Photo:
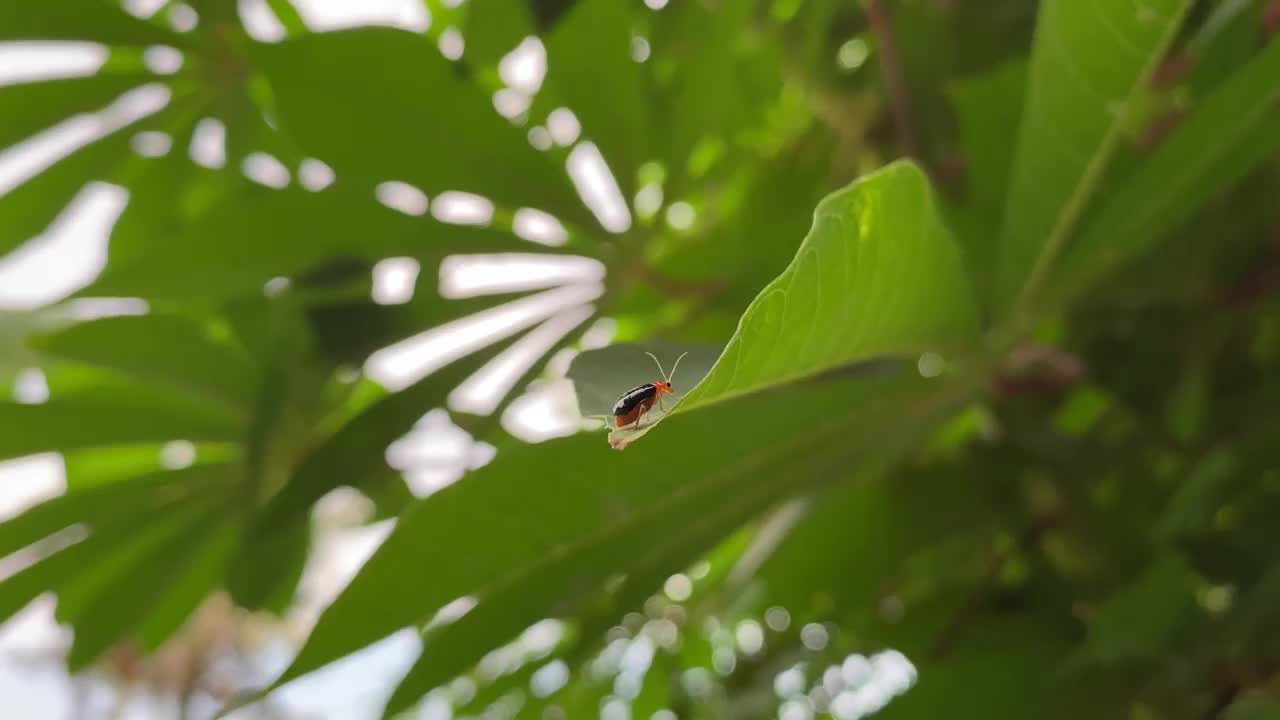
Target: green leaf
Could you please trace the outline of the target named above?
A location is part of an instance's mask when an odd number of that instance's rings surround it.
[[[401,481],[399,472],[388,465],[385,459],[386,447],[405,434],[427,410],[445,406],[448,394],[474,373],[516,342],[520,336],[516,335],[473,354],[454,361],[401,392],[386,395],[365,407],[303,457],[284,486],[259,513],[243,543],[235,566],[243,573],[260,579],[249,583],[262,584],[264,578],[279,577],[289,568],[299,536],[308,532],[308,509],[328,492],[344,485],[372,493]],[[483,437],[485,428],[495,425],[511,394],[490,418],[474,424],[469,428]],[[542,366],[540,357],[514,385],[522,388]],[[438,304],[433,308],[436,319],[470,306],[463,302],[460,309]]]
[[[0,40],[88,40],[113,45],[131,44],[138,45],[163,44],[181,46],[187,43],[182,37],[159,25],[135,18],[127,13],[116,3],[105,0],[44,0],[39,3],[11,2],[0,5]]]
[[[1064,258],[1059,280],[1064,290],[1079,291],[1106,272],[1150,249],[1158,239],[1189,221],[1198,210],[1280,149],[1280,135],[1274,131],[1280,112],[1280,42],[1272,41],[1262,52],[1209,94],[1167,141],[1107,198]]]
[[[93,180],[106,178],[129,152],[129,133],[117,132],[93,142],[56,162],[47,169],[0,197],[0,257],[45,230],[62,211],[80,189]]]
[[[998,299],[1006,308],[1016,300],[1025,303],[1037,293],[1071,238],[1104,174],[1138,99],[1180,25],[1189,0],[1049,0],[1041,4],[1029,70],[1029,83],[1001,234],[1002,248]]]
[[[581,123],[584,138],[594,141],[600,148],[626,198],[633,197],[639,165],[651,158],[651,106],[641,64],[632,60],[632,5],[614,0],[578,0],[545,38],[549,90],[572,111]]]
[[[990,303],[999,255],[999,233],[994,221],[1001,216],[1008,191],[1014,148],[1008,139],[1016,134],[1024,101],[1027,72],[1026,62],[1012,61],[974,78],[967,78],[953,87],[950,92],[957,115],[967,169],[964,204],[956,213],[957,231],[968,267],[982,299]]]
[[[933,467],[930,472],[902,473],[886,477],[881,468],[868,468],[877,472],[864,472],[812,499],[806,518],[777,546],[755,575],[764,583],[769,603],[789,609],[795,623],[829,620],[834,616],[865,621],[864,615],[875,615],[885,587],[900,587],[911,580],[911,557],[933,546],[985,531],[993,534],[991,511],[968,479]],[[831,548],[875,548],[874,552],[859,552],[850,557],[828,554]]]
[[[1069,647],[1069,639],[1057,617],[1036,617],[1029,612],[1003,617],[971,619],[961,646],[943,659],[920,657],[907,650],[908,657],[919,666],[919,674],[911,688],[894,699],[874,716],[888,720],[924,720],[937,717],[942,707],[947,718],[954,720],[981,720],[998,717],[1072,718],[1082,706],[1089,707],[1084,693],[1077,688],[1064,685],[1060,660]]]
[[[143,316],[122,316],[81,323],[58,333],[33,340],[35,347],[44,355],[120,371],[143,381],[158,382],[246,413],[257,370],[246,352],[232,343],[216,337],[211,325],[178,315],[150,314]]]
[[[860,379],[798,387],[791,393],[769,393],[741,401],[731,412],[686,413],[644,450],[624,464],[597,436],[581,436],[506,450],[491,464],[412,507],[342,596],[329,608],[295,662],[276,684],[286,682],[407,625],[424,625],[439,608],[458,597],[474,596],[480,605],[450,628],[450,635],[475,641],[431,648],[429,656],[442,659],[400,692],[401,700],[422,692],[434,680],[461,671],[487,649],[477,638],[508,636],[596,589],[608,576],[644,562],[654,541],[706,524],[724,527],[739,524],[780,499],[819,483],[833,464],[854,462],[874,446],[882,447],[894,429],[911,428],[942,408],[931,401],[919,405],[920,380],[907,374],[893,381]],[[873,419],[880,429],[876,439],[852,428]],[[882,402],[897,408],[893,429],[883,421]],[[504,524],[502,535],[483,530],[496,520]],[[430,576],[408,570],[426,564],[436,569]],[[725,501],[725,488],[732,488],[732,501]],[[834,436],[852,440],[831,445]],[[541,477],[535,485],[521,478]]]
[[[290,0],[266,0],[268,5],[272,12],[285,28],[290,35],[302,34],[309,31],[300,13]]]
[[[389,28],[368,28],[295,37],[278,45],[258,46],[258,60],[271,82],[283,126],[304,150],[332,165],[341,181],[373,183],[389,180],[406,181],[431,196],[446,190],[462,190],[484,195],[502,207],[537,207],[579,224],[592,222],[563,173],[528,144],[525,134],[496,113],[489,98],[459,76],[455,67],[441,56],[426,37]]]
[[[118,527],[112,533],[96,533],[52,554],[0,581],[0,621],[7,620],[44,592],[57,589],[78,577],[85,568],[113,549],[124,536]]]
[[[315,194],[294,186],[282,191],[246,185],[242,192],[232,194],[199,221],[190,223],[177,237],[156,236],[155,245],[146,252],[132,252],[123,257],[113,255],[102,275],[80,294],[86,296],[139,296],[153,298],[217,298],[261,293],[264,283],[277,276],[290,277],[312,270],[333,258],[377,259],[394,256],[413,256],[432,266],[448,254],[526,251],[538,247],[499,229],[444,225],[430,218],[409,216],[376,203],[371,187],[364,194],[356,191],[357,184],[339,179],[340,185]]]
[[[38,504],[0,524],[0,557],[6,556],[75,524],[83,522],[96,523],[116,517],[132,515],[164,498],[196,488],[206,479],[207,469],[192,468],[176,471],[155,471],[127,479],[70,491],[63,495]]]
[[[60,540],[70,540],[73,544],[44,557],[0,582],[0,621],[9,617],[44,591],[56,591],[77,580],[136,535],[150,526],[137,523],[137,517],[166,517],[174,509],[216,490],[218,486],[206,487],[204,481],[225,478],[225,469],[213,466],[195,466],[184,470],[153,476],[156,481],[173,480],[172,484],[157,481],[150,487],[124,487],[113,497],[73,493],[38,506],[34,513],[41,508],[37,522],[25,522],[22,515],[2,526],[6,546],[26,547],[29,538],[44,538],[47,530],[54,532],[67,526],[64,498],[76,497],[80,501],[95,497],[105,500],[97,509],[103,514],[87,513],[77,515],[76,524],[88,524],[88,537],[63,536]],[[33,549],[46,551],[52,548],[35,545]]]
[[[1280,702],[1273,696],[1263,690],[1252,690],[1246,692],[1229,706],[1223,715],[1223,720],[1280,720]]]
[[[503,57],[514,49],[527,37],[536,33],[529,6],[525,0],[478,0],[470,1],[456,8],[450,8],[439,0],[427,0],[432,16],[432,33],[438,33],[436,19],[439,13],[447,23],[449,17],[460,14],[465,22],[453,26],[462,30],[466,40],[464,62],[483,71],[494,71]]]
[[[54,332],[72,324],[76,321],[66,311],[65,307],[54,305],[31,310],[15,311],[0,311],[0,383],[11,381],[14,374],[23,369],[39,366],[39,359],[35,352],[29,347],[28,338],[36,334]]]
[[[220,508],[211,508],[208,498],[199,499],[144,525],[132,541],[103,561],[90,568],[59,596],[58,614],[75,626],[75,638],[67,660],[69,670],[75,672],[89,665],[112,645],[127,636],[142,623],[153,604],[171,588],[180,575],[182,565],[201,549],[216,526],[215,521]]]
[[[754,23],[751,3],[717,3],[673,3],[655,16],[649,40],[653,50],[649,64],[658,88],[655,99],[656,139],[662,140],[658,155],[668,173],[667,193],[677,197],[689,191],[691,177],[690,159],[699,143],[709,142],[732,148],[742,141],[744,132],[762,117],[767,103],[777,97],[782,85],[782,57],[776,46],[755,33],[742,31]]]
[[[270,542],[263,542],[250,533],[243,534],[227,568],[226,586],[237,606],[256,610],[263,609],[280,614],[291,605],[297,584],[301,577],[311,548],[311,528],[309,523],[298,522],[279,529],[271,535]]]
[[[1231,481],[1240,470],[1237,458],[1231,453],[1220,449],[1209,452],[1191,467],[1181,485],[1172,496],[1160,515],[1153,530],[1159,539],[1169,541],[1180,535],[1203,532],[1211,526],[1212,517],[1227,498]]]
[[[738,328],[711,372],[685,397],[673,412],[679,413],[809,377],[853,363],[882,356],[959,349],[977,334],[977,312],[962,260],[937,211],[927,178],[914,163],[896,162],[827,197],[816,209],[814,224],[789,268],[762,291],[743,316]]]
[[[385,453],[389,444],[406,433],[430,409],[443,406],[448,394],[481,367],[514,342],[512,338],[455,361],[401,392],[386,395],[368,407],[307,454],[280,493],[276,495],[262,512],[258,528],[264,534],[271,534],[305,516],[306,509],[330,491],[342,486],[363,487],[396,472],[385,463]]]
[[[144,385],[104,383],[67,396],[56,395],[46,403],[35,405],[0,403],[0,426],[6,429],[0,436],[0,458],[10,458],[47,451],[60,451],[117,444],[160,442],[178,439],[193,441],[226,441],[239,439],[242,429],[239,419],[207,404],[196,402]]]
[[[1142,575],[1107,599],[1090,621],[1088,637],[1079,657],[1105,665],[1157,659],[1163,656],[1196,610],[1194,590],[1200,579],[1181,557],[1169,552],[1157,557]]]
[[[209,595],[221,585],[242,529],[242,523],[237,520],[224,523],[212,533],[201,547],[192,552],[185,568],[176,571],[171,587],[154,601],[136,634],[143,647],[149,651],[154,651],[183,626]]]
[[[128,90],[142,85],[152,78],[141,73],[107,73],[97,75],[0,86],[0,105],[7,109],[0,121],[0,149],[9,146],[81,113],[100,110]]]
[[[673,383],[677,398],[683,389],[693,387],[710,371],[723,349],[717,345],[651,342],[647,343],[621,343],[581,353],[572,360],[567,376],[573,381],[580,411],[585,416],[610,416],[615,402],[628,390],[643,384],[663,379],[656,365],[646,352],[652,353],[663,365],[666,372],[670,373],[674,364],[685,352],[689,353],[680,362]],[[655,419],[659,410],[655,406]]]

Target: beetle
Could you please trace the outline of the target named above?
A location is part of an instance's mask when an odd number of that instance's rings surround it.
[[[683,353],[674,364],[670,375],[666,374],[657,358],[651,353],[646,352],[657,364],[663,380],[647,383],[633,388],[622,395],[612,408],[615,427],[620,429],[632,425],[639,427],[639,420],[658,402],[665,413],[665,406],[660,403],[665,395],[674,393],[671,380],[680,362],[687,353]]]

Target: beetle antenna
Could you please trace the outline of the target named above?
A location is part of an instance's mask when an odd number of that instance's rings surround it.
[[[664,380],[669,380],[659,360],[651,353],[646,351],[645,354],[649,355],[654,361],[657,365],[659,369],[660,373]]]
[[[670,375],[666,377],[668,383],[670,384],[678,367],[679,363],[689,352],[685,352],[680,355],[674,365]]]

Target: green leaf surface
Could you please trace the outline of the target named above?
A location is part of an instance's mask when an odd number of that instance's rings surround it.
[[[287,486],[275,496],[263,511],[259,528],[264,534],[271,534],[305,516],[306,509],[330,491],[341,486],[362,487],[395,472],[385,462],[386,449],[391,442],[405,434],[427,411],[444,405],[448,394],[488,361],[510,346],[514,339],[502,342],[453,362],[401,392],[386,395],[369,406],[309,452],[289,479]]]
[[[104,561],[90,568],[59,596],[59,613],[75,627],[75,638],[66,663],[72,672],[85,668],[116,642],[126,637],[144,621],[150,609],[174,584],[181,575],[182,565],[199,552],[215,527],[217,508],[211,508],[207,498],[190,503],[141,528],[136,538]],[[65,605],[76,605],[63,611]]]
[[[266,0],[268,6],[290,35],[294,35],[306,33],[308,29],[300,13],[290,0]]]
[[[100,110],[125,92],[146,83],[151,77],[140,73],[106,73],[91,76],[67,78],[0,86],[0,107],[7,108],[0,120],[0,149],[9,146],[81,113]]]
[[[686,2],[672,4],[654,17],[649,41],[652,48],[651,71],[656,77],[655,139],[661,141],[658,154],[668,173],[667,192],[674,196],[684,195],[692,185],[690,160],[700,142],[709,142],[732,148],[742,142],[744,131],[760,120],[768,102],[777,97],[783,82],[778,67],[782,60],[777,47],[742,29],[753,25],[751,3],[729,3],[717,4]]]
[[[1150,249],[1159,238],[1184,224],[1209,201],[1227,190],[1250,170],[1280,151],[1280,133],[1274,132],[1280,117],[1280,42],[1272,41],[1261,53],[1211,92],[1167,141],[1107,198],[1064,257],[1059,280],[1066,289],[1080,291],[1104,272]]]
[[[81,522],[97,523],[115,517],[132,515],[170,496],[196,490],[207,478],[208,469],[193,468],[177,471],[156,471],[122,480],[70,491],[63,495],[37,504],[0,524],[0,557],[6,556],[66,528]],[[68,475],[73,472],[69,466]]]
[[[245,413],[253,390],[252,381],[258,371],[244,349],[218,337],[210,325],[179,315],[150,314],[143,316],[125,316],[101,319],[79,324],[55,334],[36,339],[35,346],[44,356],[84,363],[125,373],[141,381],[159,382]]]
[[[533,17],[530,12],[530,4],[522,0],[478,0],[470,1],[455,8],[448,6],[453,3],[439,0],[427,0],[433,19],[431,31],[437,31],[435,18],[440,15],[445,23],[452,17],[463,22],[453,26],[462,30],[466,41],[465,53],[463,62],[482,71],[495,71],[502,58],[517,47],[526,37],[536,34]]]
[[[919,675],[911,688],[891,701],[876,717],[888,720],[925,720],[937,717],[942,707],[946,716],[955,720],[981,720],[997,717],[1071,718],[1079,707],[1087,704],[1082,692],[1065,692],[1060,671],[1062,654],[1069,648],[1069,641],[1051,617],[1047,622],[1024,614],[1013,617],[972,619],[963,645],[946,658],[929,661],[907,652],[908,657],[919,664]]]
[[[1223,720],[1280,720],[1280,702],[1274,695],[1263,690],[1251,690],[1245,692],[1242,697],[1236,700],[1228,707],[1223,715]]]
[[[493,109],[491,101],[474,85],[462,79],[425,36],[384,28],[365,28],[296,37],[276,45],[259,47],[258,60],[272,84],[283,127],[304,150],[332,165],[339,177],[371,184],[391,179],[408,182],[431,196],[446,190],[461,190],[481,194],[503,207],[536,207],[582,225],[592,222],[569,183],[567,175],[529,145],[522,130],[513,127]]]
[[[156,599],[136,633],[139,641],[146,650],[153,651],[182,628],[207,597],[222,585],[227,567],[240,536],[242,524],[238,519],[223,524],[210,535],[202,546],[193,550],[184,567],[176,570],[170,588]]]
[[[819,470],[834,461],[851,462],[870,449],[857,441],[827,447],[841,458],[805,452],[831,436],[871,438],[849,430],[851,425],[874,417],[884,432],[890,429],[865,404],[893,403],[903,424],[911,426],[940,407],[905,403],[903,393],[920,390],[918,379],[904,377],[886,387],[886,379],[834,382],[744,400],[734,413],[687,413],[648,447],[624,461],[595,436],[581,436],[503,451],[495,462],[410,508],[390,537],[325,614],[292,667],[277,682],[286,682],[407,625],[424,625],[441,606],[461,596],[475,596],[481,605],[471,613],[493,621],[487,628],[457,629],[456,634],[512,635],[562,604],[597,588],[606,577],[643,558],[657,540],[700,523],[731,520],[740,523],[786,495],[798,492],[827,475]],[[463,670],[479,644],[432,649],[452,660],[430,670],[433,678]],[[524,598],[517,608],[490,616],[483,608],[504,598]],[[436,568],[430,577],[407,570],[425,564]],[[503,524],[501,535],[479,529],[496,520]],[[721,491],[732,486],[734,501],[726,503]],[[519,481],[531,475],[543,478],[536,485]],[[411,605],[395,601],[403,596],[416,598]],[[427,690],[416,683],[404,692]],[[796,467],[796,457],[807,458],[802,467]],[[775,470],[786,466],[786,480]],[[863,404],[865,412],[849,411]]]
[[[1021,297],[1034,295],[1071,237],[1103,176],[1141,93],[1179,27],[1189,0],[1049,0],[1041,4],[1029,69],[1029,81],[1003,222],[999,298],[1006,307]]]
[[[376,494],[386,486],[404,485],[399,472],[386,463],[386,449],[393,441],[402,436],[430,409],[445,406],[448,394],[474,373],[518,341],[518,335],[454,361],[400,392],[386,395],[367,405],[303,457],[282,488],[259,513],[243,543],[235,566],[238,572],[259,580],[244,583],[259,585],[291,568],[292,548],[299,544],[298,535],[308,533],[308,509],[325,494],[338,487],[347,486]],[[510,393],[492,416],[473,425],[471,429],[483,437],[485,429],[494,426],[511,397]],[[516,389],[524,387],[541,368],[543,359],[538,359],[515,384]],[[438,304],[433,312],[438,319],[469,307],[470,303],[460,303],[461,308]]]
[[[46,403],[35,405],[0,403],[0,427],[6,428],[0,436],[0,458],[10,458],[47,451],[60,451],[117,444],[160,442],[178,439],[193,441],[227,441],[239,439],[242,429],[239,419],[215,407],[189,400],[147,386],[123,384],[96,386],[68,396],[56,395]]]
[[[50,333],[64,328],[76,322],[67,311],[65,307],[54,305],[31,310],[13,311],[0,310],[0,382],[10,382],[14,374],[23,369],[39,366],[39,358],[29,345],[29,337],[42,333]]]
[[[999,227],[995,220],[1001,216],[1008,190],[1014,147],[1008,138],[1016,136],[1024,99],[1027,71],[1026,62],[1012,61],[977,77],[967,78],[951,89],[950,95],[955,106],[967,171],[963,206],[956,211],[957,231],[968,267],[983,300],[990,303],[999,257]]]
[[[977,335],[977,311],[962,259],[937,211],[927,178],[915,164],[898,161],[827,197],[817,208],[813,227],[790,266],[755,298],[718,361],[704,380],[689,392],[673,412],[683,412],[791,382],[875,357],[957,349]]]
[[[156,492],[139,492],[136,487],[127,499],[120,493],[102,506],[103,515],[83,515],[75,525],[85,531],[87,536],[79,536],[73,531],[66,536],[58,536],[57,545],[69,540],[71,545],[61,549],[38,544],[33,548],[41,553],[37,562],[0,581],[0,622],[8,618],[40,594],[49,590],[57,591],[79,580],[89,568],[96,567],[148,526],[137,523],[137,517],[165,517],[174,510],[211,491],[203,480],[225,478],[224,467],[196,466],[184,470],[167,474],[164,479],[181,480],[171,485],[155,485]],[[5,533],[5,542],[27,544],[15,530],[42,537],[41,528],[22,523],[20,518]],[[53,512],[46,512],[41,519],[45,529],[67,527]],[[37,507],[45,508],[60,502],[60,498]],[[44,554],[53,549],[53,555]]]
[[[78,540],[69,546],[42,558],[37,562],[24,568],[0,581],[0,621],[7,620],[44,592],[59,589],[62,585],[75,579],[82,573],[84,568],[112,550],[122,537],[121,532],[97,534]]]
[[[985,506],[971,479],[942,471],[887,477],[871,473],[862,474],[814,498],[808,515],[778,546],[755,574],[764,584],[769,602],[789,609],[795,623],[830,620],[833,614],[864,622],[876,614],[885,588],[901,587],[912,580],[912,557],[929,548],[985,531],[994,536],[990,508]],[[829,548],[863,548],[867,552],[829,554]]]
[[[0,257],[42,232],[54,221],[81,188],[94,179],[106,179],[129,151],[129,135],[124,132],[117,132],[93,142],[56,162],[52,166],[0,197]]]
[[[633,197],[639,165],[651,158],[651,109],[642,65],[632,60],[632,40],[633,4],[608,0],[579,0],[559,21],[545,39],[549,90],[572,111],[581,123],[583,136],[598,145],[626,198]]]
[[[1097,610],[1090,623],[1088,637],[1079,657],[1105,665],[1157,659],[1163,656],[1195,611],[1195,591],[1199,578],[1180,556],[1166,552],[1156,558],[1142,575],[1107,599]]]
[[[88,40],[114,45],[126,44],[139,45],[185,45],[186,41],[180,36],[159,25],[130,16],[116,3],[106,0],[41,0],[41,2],[7,2],[0,6],[0,40]]]
[[[190,225],[175,238],[160,236],[152,249],[112,258],[103,274],[80,294],[87,296],[139,296],[151,298],[218,298],[261,293],[263,285],[274,276],[294,277],[336,258],[375,260],[393,256],[415,257],[432,266],[449,253],[527,251],[537,247],[500,229],[444,225],[428,217],[412,217],[378,204],[370,187],[364,193],[340,180],[343,184],[315,194],[294,186],[282,191],[247,185],[242,192],[231,194],[201,221]]]
[[[311,546],[311,528],[309,523],[293,523],[276,531],[268,542],[263,542],[256,536],[247,533],[242,535],[226,569],[226,585],[236,605],[254,610],[265,610],[282,614],[292,601],[297,584],[304,570]]]

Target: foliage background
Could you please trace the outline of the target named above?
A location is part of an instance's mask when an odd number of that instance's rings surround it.
[[[0,379],[15,392],[0,405],[0,460],[57,452],[66,488],[0,522],[0,616],[9,618],[49,592],[74,639],[63,662],[71,673],[109,682],[116,713],[141,692],[152,716],[208,716],[229,701],[238,717],[290,716],[282,694],[357,663],[377,641],[400,643],[386,692],[321,715],[646,718],[983,717],[1271,718],[1280,714],[1280,568],[1273,520],[1280,508],[1276,453],[1278,103],[1280,3],[1269,0],[741,0],[428,0],[406,4],[394,27],[332,27],[309,2],[48,0],[0,6],[0,42],[73,42],[95,59],[82,74],[0,85],[0,148],[33,164],[0,177],[0,277],[9,283],[57,278],[31,259],[90,217],[110,235],[102,266],[69,294],[0,314]],[[675,382],[683,401],[640,431],[607,433],[585,420],[630,386],[653,378],[644,349],[667,359],[691,351]],[[391,532],[329,606],[306,578],[338,524]]]

